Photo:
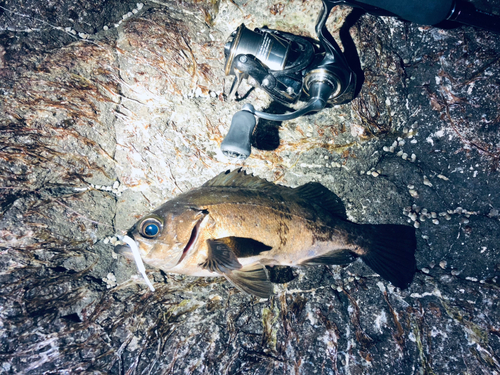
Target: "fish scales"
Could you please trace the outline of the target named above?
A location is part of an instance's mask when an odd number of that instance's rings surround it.
[[[222,188],[210,188],[207,192],[202,188],[187,194],[183,197],[182,202],[199,210],[207,210],[211,219],[209,228],[212,238],[219,238],[231,236],[249,237],[256,236],[255,229],[260,241],[274,249],[266,255],[267,264],[278,264],[297,265],[299,260],[312,257],[304,255],[303,251],[309,249],[317,242],[324,242],[331,241],[334,233],[336,239],[342,248],[348,247],[346,240],[341,241],[349,232],[342,233],[339,227],[348,223],[336,223],[335,229],[328,226],[323,222],[318,214],[319,208],[303,202],[301,205],[288,199],[289,205],[286,204],[284,195],[274,192],[265,192],[239,188]],[[324,250],[331,250],[336,244],[331,244]],[[160,208],[157,212],[160,216],[164,209]],[[220,197],[214,202],[212,197]],[[290,247],[284,248],[288,241]],[[268,259],[278,258],[273,262]],[[327,218],[327,214],[323,213],[323,217]],[[285,190],[290,188],[279,187]],[[273,189],[279,186],[273,185]],[[329,218],[330,224],[333,219]]]
[[[266,255],[266,259],[275,259],[274,263],[268,260],[267,264],[277,264],[298,265],[299,260],[304,257],[303,252],[315,244],[318,235],[313,232],[317,229],[311,221],[303,217],[279,211],[272,207],[241,204],[239,205],[228,205],[214,206],[209,212],[215,223],[214,233],[217,238],[230,236],[249,237],[259,236],[257,240],[273,248]],[[243,211],[240,206],[246,206]],[[215,232],[218,228],[221,232]]]
[[[137,222],[129,232],[138,245],[142,259],[149,264],[169,272],[198,276],[223,276],[242,291],[261,297],[268,297],[273,291],[265,266],[303,266],[323,264],[349,264],[359,257],[376,272],[397,286],[406,287],[411,283],[416,267],[414,253],[417,246],[413,227],[389,224],[383,225],[358,224],[348,221],[341,200],[321,184],[312,182],[295,188],[280,186],[246,173],[240,169],[223,173],[204,184],[167,202]]]

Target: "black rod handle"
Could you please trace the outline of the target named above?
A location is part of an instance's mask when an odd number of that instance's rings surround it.
[[[492,14],[482,10],[477,9],[473,4],[464,1],[458,0],[451,14],[448,18],[448,20],[465,24],[471,26],[480,28],[497,33],[500,33],[500,16]]]
[[[376,15],[390,15],[397,16],[408,21],[424,25],[437,25],[444,21],[451,21],[479,28],[498,33],[500,33],[500,16],[478,9],[470,2],[463,0],[356,0],[324,0],[330,2],[332,6],[335,5],[343,4],[361,8],[368,12]]]
[[[356,3],[369,5],[378,8],[385,10],[404,19],[418,24],[427,25],[434,25],[446,20],[453,10],[454,4],[454,0],[357,0],[353,1],[343,1],[343,3],[355,5]]]

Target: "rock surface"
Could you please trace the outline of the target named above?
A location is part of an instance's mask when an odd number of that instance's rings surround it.
[[[145,4],[119,1],[53,2],[5,0],[0,7],[0,216],[0,373],[15,374],[202,374],[418,374],[500,374],[500,311],[498,299],[500,268],[500,180],[498,171],[500,156],[500,39],[493,33],[466,27],[445,30],[406,23],[392,18],[360,15],[349,31],[365,76],[362,90],[354,102],[281,124],[260,122],[256,129],[252,156],[238,165],[221,155],[219,146],[240,103],[225,98],[230,80],[223,76],[223,45],[228,35],[243,21],[250,28],[264,26],[311,37],[321,1],[153,1]],[[138,275],[134,264],[113,252],[113,235],[126,231],[139,217],[173,196],[199,185],[224,170],[238,167],[288,187],[318,180],[342,198],[351,220],[361,223],[406,223],[418,227],[417,275],[409,289],[401,291],[382,280],[359,262],[343,267],[320,267],[294,270],[295,279],[279,286],[277,296],[269,300],[258,300],[238,292],[222,279],[193,278],[147,269],[157,291],[152,294]],[[329,28],[335,36],[351,10],[338,6],[330,16]],[[271,103],[262,91],[254,89],[244,101],[266,109]],[[476,6],[499,12],[487,1],[477,1]]]

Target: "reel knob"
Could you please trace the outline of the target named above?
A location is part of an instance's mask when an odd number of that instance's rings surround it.
[[[242,110],[235,113],[232,119],[231,125],[228,133],[221,144],[221,150],[224,155],[229,158],[247,159],[251,152],[251,136],[254,130],[256,123],[255,117],[252,113],[245,110]]]

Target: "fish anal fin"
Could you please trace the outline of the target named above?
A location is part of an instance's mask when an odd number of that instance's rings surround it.
[[[233,284],[237,288],[245,293],[253,295],[262,298],[268,298],[275,293],[273,285],[270,281],[265,267],[260,264],[256,263],[244,267],[239,270],[234,270],[224,274],[227,280]]]
[[[299,264],[303,266],[312,265],[344,265],[349,264],[356,260],[358,256],[352,252],[348,249],[337,249],[320,256],[308,259]]]
[[[302,199],[309,201],[321,207],[333,215],[346,220],[347,216],[345,208],[340,198],[326,187],[317,182],[310,182],[293,189],[293,193]]]
[[[206,260],[199,265],[203,268],[209,270],[212,272],[223,274],[239,269],[243,266],[239,262],[236,255],[230,247],[225,241],[218,239],[210,239],[207,240],[208,250],[208,255]]]

